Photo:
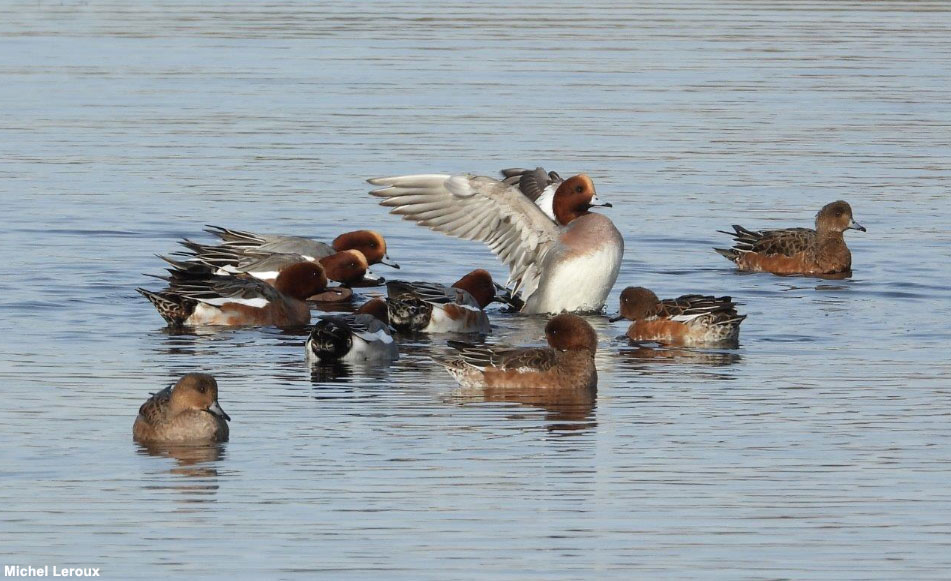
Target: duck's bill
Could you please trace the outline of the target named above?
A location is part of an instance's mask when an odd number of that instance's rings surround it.
[[[386,283],[385,277],[376,274],[368,270],[367,270],[364,276],[361,280],[353,282],[345,286],[354,287],[371,287],[380,286]]]
[[[850,223],[848,227],[850,229],[854,229],[859,231],[866,232],[867,231],[865,227],[858,223],[853,220],[850,220]]]
[[[614,206],[608,202],[602,202],[596,195],[592,197],[589,203],[589,207],[606,207],[610,208]]]
[[[608,320],[613,323],[624,319],[624,317],[623,316],[619,314],[615,314],[615,315],[610,316]]]
[[[390,267],[396,269],[400,269],[400,268],[399,264],[391,260],[388,256],[384,256],[384,258],[379,261],[379,263]]]
[[[228,421],[231,420],[230,416],[226,413],[222,409],[217,401],[212,403],[206,411],[214,415],[222,418]]]

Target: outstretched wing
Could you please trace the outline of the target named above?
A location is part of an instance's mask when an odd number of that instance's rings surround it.
[[[540,272],[536,265],[542,262],[558,235],[558,225],[515,187],[491,178],[466,175],[427,174],[369,179],[369,183],[384,187],[371,191],[372,195],[383,198],[381,205],[393,208],[391,212],[430,228],[459,238],[483,241],[510,269],[509,283],[526,297],[538,287]]]

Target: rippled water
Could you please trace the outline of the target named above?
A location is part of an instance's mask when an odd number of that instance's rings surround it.
[[[98,566],[109,579],[164,576],[386,578],[946,578],[951,567],[949,298],[951,135],[951,7],[940,2],[598,3],[151,3],[6,1],[0,25],[0,192],[4,209],[2,287],[0,555],[4,565]],[[461,393],[427,355],[444,349],[444,338],[410,341],[391,370],[312,371],[304,364],[302,333],[247,329],[180,335],[167,333],[153,307],[134,292],[182,236],[199,237],[204,223],[330,238],[347,228],[371,227],[384,232],[403,271],[379,274],[450,281],[477,265],[506,273],[481,245],[448,239],[391,217],[366,194],[369,176],[438,171],[487,173],[517,165],[591,174],[628,248],[610,308],[625,285],[647,285],[664,297],[689,292],[732,294],[747,314],[738,350],[663,349],[620,341],[625,325],[592,318],[602,337],[596,402],[487,402],[477,393]],[[715,231],[736,222],[755,227],[808,225],[821,204],[846,198],[868,233],[848,233],[855,276],[839,281],[738,274],[709,248],[727,240]],[[212,371],[220,381],[222,406],[232,417],[232,441],[215,450],[149,451],[131,442],[131,421],[148,394],[192,370]],[[543,320],[493,313],[494,341],[539,343]]]

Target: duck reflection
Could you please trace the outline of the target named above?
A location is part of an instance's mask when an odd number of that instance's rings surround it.
[[[740,355],[732,351],[720,350],[710,350],[691,348],[670,347],[653,344],[649,345],[631,342],[629,348],[619,349],[620,365],[629,369],[643,369],[648,366],[660,363],[683,364],[691,364],[715,367],[728,366],[738,363],[743,359]]]
[[[594,419],[597,395],[596,389],[571,389],[553,390],[545,388],[511,387],[488,387],[473,389],[459,389],[451,395],[451,401],[459,404],[482,403],[510,403],[542,409],[546,411],[546,429],[555,432],[574,432],[587,430],[596,427],[597,423]]]
[[[174,459],[178,463],[169,470],[169,474],[187,477],[195,480],[173,480],[166,486],[177,490],[185,495],[184,502],[193,503],[214,502],[219,486],[217,479],[219,474],[215,463],[225,458],[225,446],[221,443],[205,445],[137,444],[137,454]]]
[[[327,382],[348,383],[352,382],[352,377],[354,370],[351,365],[337,361],[315,363],[310,365],[311,383],[323,383]]]

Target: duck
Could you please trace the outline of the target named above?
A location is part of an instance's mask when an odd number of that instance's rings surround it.
[[[285,267],[277,277],[273,286],[255,278],[230,274],[218,275],[207,268],[203,274],[197,266],[189,273],[167,278],[170,286],[159,293],[140,288],[135,289],[152,303],[170,327],[195,326],[262,326],[295,327],[310,324],[310,308],[304,300],[326,289],[327,279],[319,263],[303,262]]]
[[[449,345],[458,352],[454,356],[437,359],[462,388],[526,388],[552,391],[569,390],[597,390],[597,372],[594,359],[598,344],[597,334],[588,322],[577,314],[563,313],[551,318],[545,326],[545,336],[549,347],[511,347],[480,345],[459,341],[450,341]]]
[[[348,363],[377,362],[390,362],[398,359],[398,347],[391,334],[387,320],[387,304],[382,298],[373,298],[351,314],[338,314],[322,317],[314,326],[305,345],[308,362],[344,362]]]
[[[852,207],[847,202],[840,200],[825,205],[816,215],[815,229],[794,228],[754,231],[738,225],[733,225],[734,232],[718,231],[734,238],[734,247],[727,249],[713,248],[720,254],[735,263],[740,271],[767,272],[779,275],[800,275],[815,276],[851,273],[851,253],[844,240],[844,231],[850,229],[866,232],[866,228],[854,221]]]
[[[387,283],[387,300],[388,320],[395,329],[404,332],[444,333],[448,332],[488,334],[492,330],[484,308],[494,300],[496,290],[490,273],[483,269],[476,269],[461,278],[450,286],[428,282],[391,281]]]
[[[166,443],[173,444],[191,443],[202,444],[228,441],[230,416],[221,409],[218,400],[218,384],[214,377],[205,373],[187,373],[174,384],[152,395],[140,408],[133,425],[133,439],[144,444]]]
[[[585,173],[573,176],[561,182],[553,193],[553,220],[516,186],[490,177],[468,175],[425,174],[374,178],[367,181],[380,188],[371,191],[372,195],[383,199],[380,204],[391,209],[391,213],[438,231],[457,237],[484,242],[510,269],[508,284],[521,299],[521,312],[528,314],[555,314],[563,312],[595,313],[601,311],[618,274],[624,249],[623,237],[609,218],[589,210],[595,206],[612,207],[598,199],[592,180]]]
[[[257,278],[273,286],[280,272],[298,262],[275,263],[276,272],[268,272],[254,271],[250,273],[238,271],[233,272],[219,268],[198,259],[182,260],[177,260],[167,256],[156,255],[173,267],[167,269],[170,275],[156,277],[176,284],[210,276],[236,276],[240,278]],[[333,305],[347,303],[353,299],[354,293],[350,287],[344,285],[328,286],[322,291],[307,298],[307,301],[317,305],[329,307]],[[320,262],[314,263],[324,269]]]
[[[612,322],[627,319],[633,321],[626,333],[627,337],[634,341],[654,342],[691,347],[696,346],[719,346],[734,347],[738,345],[740,325],[746,317],[737,313],[735,304],[729,296],[716,297],[697,294],[683,295],[677,298],[660,300],[654,292],[646,288],[632,286],[624,289],[620,296],[620,315],[610,318]]]
[[[360,230],[347,232],[336,237],[330,245],[305,237],[274,234],[262,234],[210,225],[206,225],[205,231],[222,240],[222,245],[240,251],[247,251],[253,254],[297,254],[310,261],[315,261],[338,252],[349,250],[358,250],[364,255],[369,265],[382,264],[397,269],[401,267],[388,257],[386,240],[380,233],[372,230]]]
[[[207,245],[184,239],[179,243],[187,248],[189,252],[176,252],[176,256],[184,256],[187,260],[200,262],[217,267],[217,274],[246,274],[272,284],[282,269],[290,265],[302,262],[310,262],[319,263],[323,268],[329,280],[345,285],[350,285],[363,281],[368,272],[369,262],[361,250],[349,249],[331,253],[316,259],[310,256],[296,253],[249,250],[227,245]]]

